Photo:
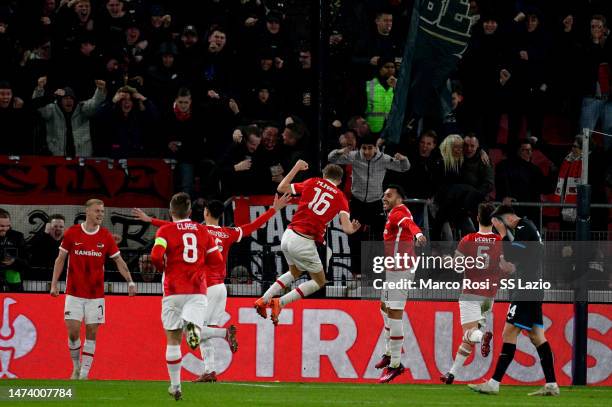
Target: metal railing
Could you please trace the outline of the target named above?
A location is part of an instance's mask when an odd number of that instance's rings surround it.
[[[228,260],[228,271],[226,282],[229,296],[259,296],[274,282],[278,275],[286,271],[288,267],[281,252],[273,250],[273,246],[264,244],[261,250],[244,250],[239,246],[233,247]],[[332,255],[327,275],[328,284],[319,296],[334,298],[375,298],[379,295],[363,285],[360,279],[356,279],[351,273],[351,254],[341,253]],[[162,295],[161,274],[151,272],[151,268],[143,270],[139,260],[149,252],[142,249],[122,249],[122,254],[129,266],[141,295]],[[48,292],[51,278],[51,269],[31,269],[24,277],[23,289],[27,292]],[[105,278],[106,284],[105,291],[109,294],[127,294],[127,286],[111,262],[107,267]],[[589,300],[595,302],[612,302],[612,281],[602,281],[598,289],[589,291]],[[571,241],[575,239],[575,231],[544,230],[542,236],[545,241]],[[572,302],[574,298],[572,289],[566,290],[552,290],[545,295],[545,301]],[[430,232],[428,201],[419,199],[408,199],[407,203],[423,205],[422,220],[422,227],[425,233]],[[419,293],[419,299],[444,300],[451,300],[456,298],[458,294],[451,291],[444,294],[436,293]],[[513,203],[513,205],[527,207],[539,207],[541,212],[544,207],[572,207],[576,205],[564,204],[528,203]],[[592,232],[592,241],[612,241],[612,231]],[[596,208],[612,208],[611,204],[595,204]],[[507,294],[501,291],[498,298],[504,299]],[[301,282],[307,278],[302,277],[296,284]]]

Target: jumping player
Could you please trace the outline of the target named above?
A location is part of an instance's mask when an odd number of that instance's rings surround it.
[[[416,237],[417,245],[424,245],[427,240],[420,229],[414,222],[410,211],[403,203],[405,196],[403,188],[396,185],[390,185],[384,193],[383,198],[383,209],[389,214],[385,227],[383,237],[385,245],[385,256],[393,257],[397,254],[405,254],[414,255],[413,243]],[[375,366],[378,370],[384,368],[378,383],[386,383],[403,373],[404,367],[400,362],[403,343],[403,324],[402,319],[408,293],[400,290],[386,290],[382,293],[381,304],[381,312],[384,322],[386,351],[382,358]],[[388,270],[387,279],[405,278],[412,279],[413,274],[406,277],[405,273],[414,273],[414,269],[410,270]]]
[[[50,294],[56,298],[59,294],[58,281],[67,258],[69,259],[66,280],[66,292],[64,317],[69,339],[68,344],[73,364],[71,379],[86,380],[93,363],[97,332],[100,325],[105,323],[104,276],[104,264],[107,256],[112,258],[121,274],[128,283],[128,292],[130,296],[136,295],[136,286],[113,238],[109,230],[101,226],[104,216],[104,203],[97,199],[89,199],[85,205],[86,218],[84,223],[72,226],[66,230],[54,266]],[[81,324],[85,322],[85,333],[86,339],[81,353],[81,342],[80,338]]]
[[[170,205],[170,212],[173,222],[163,226],[157,231],[155,242],[151,254],[151,260],[158,271],[163,271],[162,323],[166,333],[167,342],[166,355],[167,366],[171,382],[168,392],[177,400],[182,398],[180,375],[182,356],[180,346],[184,330],[187,344],[193,349],[197,348],[201,339],[200,334],[204,324],[207,302],[206,294],[207,290],[204,267],[215,267],[222,263],[223,259],[215,243],[206,227],[190,220],[191,204],[189,196],[185,193],[177,193],[172,198]]]
[[[463,290],[459,303],[460,314],[463,336],[450,371],[440,377],[441,383],[452,384],[457,372],[462,366],[473,350],[475,344],[481,342],[481,355],[486,358],[490,352],[490,344],[493,336],[491,331],[485,331],[487,315],[491,313],[500,275],[499,271],[499,261],[502,249],[501,244],[501,236],[492,231],[491,215],[496,208],[490,203],[481,203],[478,208],[478,215],[479,231],[465,236],[459,243],[455,252],[455,258],[463,257],[473,259],[479,258],[484,259],[483,267],[466,267],[464,274],[464,283],[467,279],[471,283],[488,282],[490,289],[467,288]]]
[[[297,209],[288,228],[284,233],[281,242],[281,248],[289,266],[290,270],[279,277],[254,305],[257,311],[263,318],[267,318],[266,306],[271,306],[271,320],[276,326],[282,308],[291,303],[312,294],[324,286],[326,282],[323,265],[317,251],[317,243],[323,245],[327,224],[339,213],[341,226],[345,233],[352,234],[361,227],[357,220],[350,221],[348,202],[338,186],[342,182],[343,171],[338,165],[330,164],[323,169],[323,178],[311,178],[301,183],[292,184],[292,180],[301,171],[308,170],[308,163],[300,159],[294,166],[278,186],[277,191],[284,194],[290,192],[295,195],[301,195]],[[280,298],[273,298],[300,276],[307,271],[311,278]]]

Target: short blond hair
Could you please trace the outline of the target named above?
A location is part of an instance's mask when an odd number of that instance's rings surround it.
[[[88,208],[94,205],[100,205],[104,206],[104,202],[102,200],[93,198],[91,199],[89,199],[85,204],[86,208]]]
[[[338,181],[339,183],[342,181],[343,175],[343,169],[339,165],[333,164],[328,164],[323,170],[323,177],[326,179]]]
[[[191,211],[191,202],[190,197],[186,192],[182,192],[174,194],[170,202],[170,210],[173,215],[181,219],[184,219],[188,217]]]

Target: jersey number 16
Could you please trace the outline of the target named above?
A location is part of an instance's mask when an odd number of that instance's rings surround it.
[[[321,188],[314,187],[315,195],[308,205],[308,208],[312,210],[315,214],[319,215],[323,215],[329,208],[331,204],[330,205],[329,199],[334,199],[333,195],[327,192],[322,192]]]

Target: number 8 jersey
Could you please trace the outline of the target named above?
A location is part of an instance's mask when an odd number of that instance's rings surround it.
[[[297,233],[312,236],[318,242],[323,243],[327,225],[338,213],[345,212],[349,216],[349,206],[346,198],[341,190],[334,184],[330,181],[322,178],[311,178],[303,182],[291,184],[291,190],[294,195],[301,195],[297,209],[288,228],[293,230]]]
[[[163,296],[179,294],[206,294],[207,288],[205,276],[205,265],[211,263],[206,259],[215,255],[219,257],[218,248],[208,231],[207,227],[187,219],[163,225],[157,232],[152,256],[156,261],[164,252],[166,256],[166,263],[164,268],[163,289]]]

